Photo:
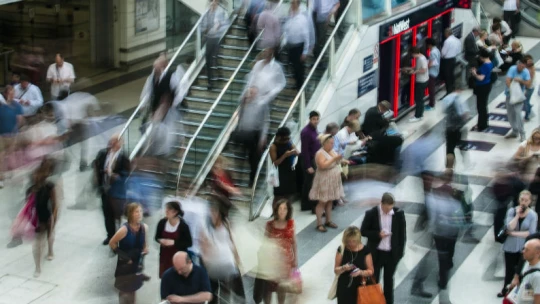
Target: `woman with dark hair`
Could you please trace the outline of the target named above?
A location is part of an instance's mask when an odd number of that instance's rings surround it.
[[[485,130],[489,127],[488,122],[488,100],[492,85],[492,73],[494,66],[490,59],[490,53],[485,49],[481,49],[479,53],[481,64],[478,68],[472,68],[471,75],[475,81],[475,86],[473,91],[476,96],[478,119],[475,129],[480,132]]]
[[[165,271],[173,266],[172,259],[175,253],[179,251],[187,252],[188,248],[192,246],[192,239],[190,229],[189,227],[182,217],[184,213],[179,202],[172,200],[165,204],[165,212],[166,216],[158,222],[155,237],[156,242],[160,243],[160,258],[159,277],[161,278]]]
[[[279,186],[274,188],[274,202],[282,198],[288,198],[297,192],[296,181],[296,172],[294,171],[295,157],[300,154],[290,139],[291,131],[286,127],[282,127],[277,130],[275,141],[270,148],[269,153],[274,166],[278,168],[279,180]]]

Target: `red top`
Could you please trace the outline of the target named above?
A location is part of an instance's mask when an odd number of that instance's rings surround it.
[[[293,219],[289,219],[287,222],[287,226],[283,229],[275,228],[274,224],[274,220],[268,221],[266,225],[266,232],[268,237],[275,240],[281,249],[282,253],[284,265],[286,268],[286,273],[291,273],[293,269],[293,265],[295,264],[296,258],[294,255],[294,251],[293,244],[295,232]]]

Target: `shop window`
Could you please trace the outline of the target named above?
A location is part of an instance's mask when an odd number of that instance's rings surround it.
[[[364,21],[364,22],[384,12],[385,10],[385,1],[377,0],[363,0],[362,3],[362,17]]]

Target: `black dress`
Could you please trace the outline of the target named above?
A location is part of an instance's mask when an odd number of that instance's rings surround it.
[[[274,196],[289,196],[294,194],[297,192],[296,181],[296,172],[293,168],[293,163],[295,156],[292,156],[287,158],[278,166],[280,186],[278,187],[274,187]],[[292,145],[290,142],[283,144],[274,143],[276,150],[276,159],[278,159],[283,155],[289,150],[292,149]]]
[[[350,275],[351,271],[343,272],[339,277],[337,285],[337,304],[357,304],[357,291],[358,287],[362,284],[362,277],[360,276],[351,279]],[[360,251],[354,252],[351,251],[346,248],[344,249],[342,261],[340,267],[349,263],[354,265],[361,270],[367,270],[366,260],[366,256],[371,254],[367,246],[364,246]],[[340,252],[340,248],[338,248],[338,252]]]

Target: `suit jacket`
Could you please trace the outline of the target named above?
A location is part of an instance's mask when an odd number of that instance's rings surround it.
[[[362,131],[364,135],[369,136],[374,133],[383,129],[386,124],[385,119],[379,111],[377,106],[376,106],[369,108],[366,112],[364,120],[362,127]]]
[[[394,208],[394,214],[392,218],[391,253],[393,258],[398,261],[403,257],[406,241],[406,225],[404,212],[398,208]],[[381,229],[379,210],[379,206],[376,206],[371,209],[366,211],[366,213],[360,229],[362,235],[368,238],[368,248],[375,253],[381,241],[380,235]]]
[[[476,43],[476,39],[472,32],[470,33],[469,33],[465,39],[464,44],[464,57],[467,61],[470,66],[477,66],[477,57],[479,48]]]
[[[116,198],[124,198],[126,190],[125,189],[125,180],[130,172],[130,163],[129,158],[125,155],[123,151],[120,152],[113,167],[112,173],[119,175],[120,178],[112,181],[109,189],[105,189],[104,185],[105,165],[106,160],[109,152],[109,148],[107,148],[99,151],[94,162],[94,173],[96,176],[97,184],[99,191],[103,194],[107,194],[111,195]]]

